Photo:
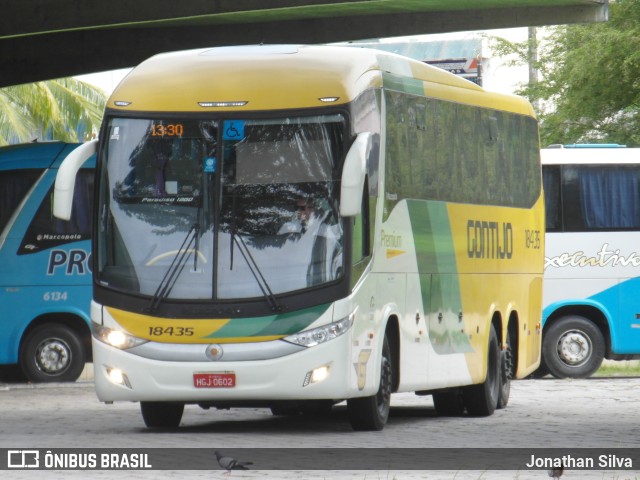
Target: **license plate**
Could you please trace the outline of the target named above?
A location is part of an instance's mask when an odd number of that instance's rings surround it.
[[[194,373],[193,378],[195,388],[234,388],[236,385],[236,377],[235,373],[226,372],[224,373]]]

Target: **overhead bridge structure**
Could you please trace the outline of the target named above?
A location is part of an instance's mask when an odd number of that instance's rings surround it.
[[[0,18],[0,87],[54,78],[134,66],[154,53],[212,46],[269,43],[324,43],[396,36],[439,33],[456,31],[603,21],[607,19],[608,0],[184,0],[5,0]]]

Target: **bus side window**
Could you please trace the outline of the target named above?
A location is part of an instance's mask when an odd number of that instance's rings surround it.
[[[640,229],[640,170],[635,166],[587,165],[563,166],[562,177],[563,231],[575,231],[636,230]]]
[[[634,166],[590,166],[582,169],[580,176],[580,197],[585,229],[590,230],[615,229],[633,229],[637,230],[640,226],[640,190],[638,184],[638,168]]]
[[[38,178],[42,173],[42,169],[16,170],[0,172],[0,233],[2,233],[15,211]]]
[[[356,265],[366,259],[371,255],[371,240],[370,229],[371,221],[369,217],[370,210],[369,205],[369,190],[366,180],[365,182],[365,186],[363,190],[362,209],[360,214],[353,218],[353,235],[352,258],[352,264]]]
[[[563,230],[562,225],[561,213],[560,178],[560,166],[545,166],[543,169],[543,179],[545,202],[546,226],[546,230],[551,232]]]
[[[21,244],[18,255],[36,253],[44,249],[76,241],[89,239],[91,234],[94,174],[92,169],[82,169],[78,174],[76,181],[71,219],[67,222],[53,217],[53,186],[44,198],[29,226]]]

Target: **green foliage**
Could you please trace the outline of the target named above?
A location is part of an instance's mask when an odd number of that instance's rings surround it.
[[[640,145],[640,0],[619,0],[610,4],[610,21],[601,23],[562,26],[550,28],[538,52],[539,60],[533,65],[538,69],[541,79],[537,84],[530,84],[518,92],[528,98],[539,110],[542,144],[587,142],[618,143],[634,146]],[[501,39],[496,41],[496,49],[501,54],[510,54],[514,63],[524,64],[528,61],[526,43],[512,44]]]
[[[636,377],[640,375],[640,361],[636,360],[631,360],[629,361],[605,361],[598,371],[593,375],[596,377]]]
[[[72,78],[61,79],[9,87],[0,90],[0,145],[11,144],[36,140],[58,140],[72,142],[87,140],[98,130],[106,101],[106,94],[99,89]]]

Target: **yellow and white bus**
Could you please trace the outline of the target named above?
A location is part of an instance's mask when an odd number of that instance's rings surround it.
[[[544,219],[537,126],[530,104],[517,97],[486,92],[478,86],[420,62],[374,50],[335,46],[249,46],[215,48],[158,55],[140,64],[119,84],[108,102],[99,142],[82,145],[62,167],[57,180],[56,215],[68,217],[75,169],[97,148],[92,320],[95,385],[100,401],[138,401],[148,427],[177,427],[187,403],[216,408],[267,406],[276,414],[325,411],[345,399],[351,426],[357,430],[381,430],[387,420],[392,392],[432,395],[439,415],[488,415],[507,404],[511,379],[532,374],[540,361]]]

